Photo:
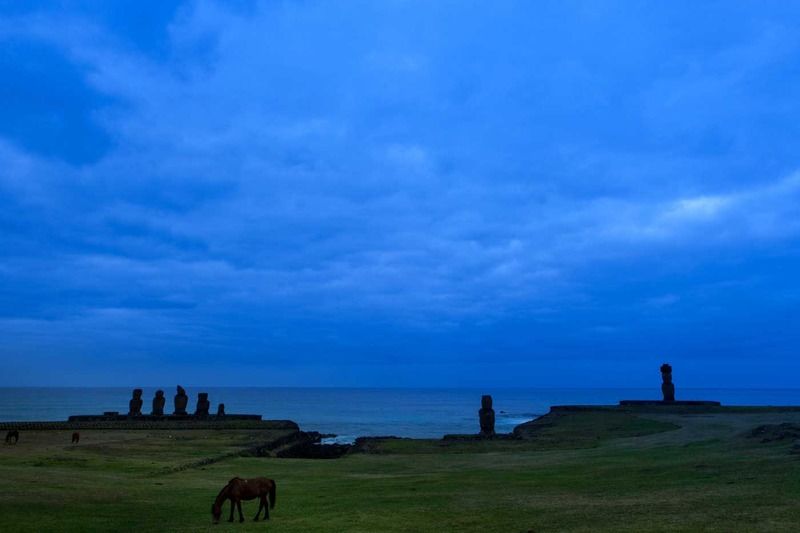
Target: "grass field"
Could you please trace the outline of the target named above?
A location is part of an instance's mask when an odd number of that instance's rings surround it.
[[[489,531],[506,532],[603,531],[720,531],[800,531],[800,458],[790,453],[791,441],[764,443],[743,434],[762,423],[800,422],[800,413],[748,412],[703,414],[586,413],[565,414],[543,419],[532,440],[481,442],[418,440],[390,440],[372,443],[371,453],[359,453],[332,460],[284,459],[233,456],[237,451],[278,437],[285,433],[249,430],[121,431],[82,431],[82,443],[72,447],[68,431],[23,432],[18,446],[0,446],[0,531],[272,531],[276,532]],[[269,522],[251,522],[258,504],[244,503],[247,522],[212,526],[209,511],[214,495],[233,475],[274,477],[278,484],[277,505]]]

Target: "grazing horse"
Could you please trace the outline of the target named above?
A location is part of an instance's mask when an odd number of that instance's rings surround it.
[[[5,440],[6,444],[15,444],[18,442],[19,438],[19,431],[17,430],[9,430],[6,435],[6,436]]]
[[[258,521],[262,508],[264,512],[264,520],[269,520],[269,508],[274,508],[276,501],[276,484],[274,480],[262,477],[247,479],[235,477],[221,490],[212,506],[212,519],[215,524],[219,522],[224,501],[231,500],[229,523],[234,521],[234,505],[238,509],[239,521],[244,523],[244,517],[242,513],[241,501],[260,498],[260,507],[253,521]],[[269,506],[267,500],[269,498]]]
[[[80,433],[78,432],[73,432],[71,440],[72,445],[73,444],[78,444],[80,440]]]

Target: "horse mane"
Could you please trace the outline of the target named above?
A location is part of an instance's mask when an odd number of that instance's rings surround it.
[[[220,505],[225,500],[227,496],[226,494],[230,487],[233,482],[239,479],[238,477],[235,477],[229,481],[220,491],[217,496],[215,500],[215,504]]]

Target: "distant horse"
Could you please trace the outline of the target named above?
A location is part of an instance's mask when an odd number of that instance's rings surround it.
[[[72,445],[73,444],[78,444],[80,440],[80,433],[78,432],[73,432],[71,440]]]
[[[231,501],[229,523],[234,521],[234,506],[238,508],[239,521],[244,523],[244,517],[242,513],[241,501],[260,498],[260,507],[253,521],[258,521],[262,508],[264,512],[264,520],[269,520],[269,508],[274,508],[276,501],[276,484],[274,480],[262,477],[247,479],[235,477],[222,489],[216,498],[211,510],[213,523],[219,523],[223,505],[226,500]]]
[[[6,435],[6,436],[5,440],[6,444],[15,444],[18,442],[19,438],[19,431],[17,430],[9,430]]]

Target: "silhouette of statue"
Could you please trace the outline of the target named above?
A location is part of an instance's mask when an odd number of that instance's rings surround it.
[[[142,389],[134,389],[132,394],[132,398],[129,402],[129,409],[128,416],[141,416],[143,403],[142,396]]]
[[[157,390],[153,399],[152,404],[152,415],[157,416],[163,416],[164,414],[165,401],[166,401],[163,390]]]
[[[217,416],[225,416],[225,405],[224,403],[221,403],[218,405]]]
[[[174,415],[188,415],[186,410],[188,403],[188,397],[185,390],[179,385],[177,387],[177,393],[174,398]]]
[[[480,433],[483,436],[491,436],[495,435],[495,413],[492,407],[493,402],[491,395],[482,395],[481,408],[479,411]]]
[[[660,368],[662,379],[662,386],[663,402],[675,402],[675,387],[672,381],[672,369],[671,365],[665,363]]]
[[[196,406],[195,416],[208,416],[210,408],[210,403],[208,399],[208,393],[198,393],[198,398]]]

